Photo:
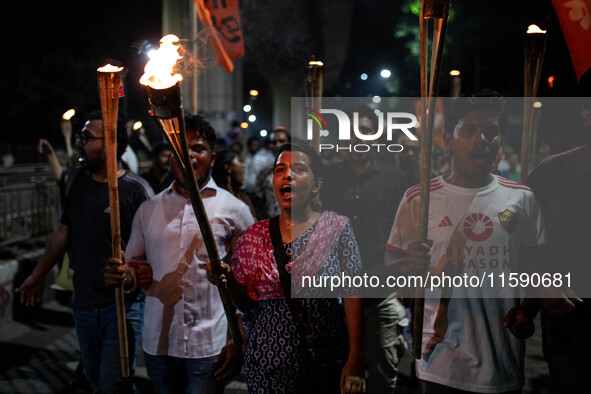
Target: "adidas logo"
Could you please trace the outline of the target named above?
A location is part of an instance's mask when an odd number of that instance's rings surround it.
[[[453,226],[453,225],[451,221],[448,216],[445,216],[443,220],[440,222],[439,227],[449,227]]]

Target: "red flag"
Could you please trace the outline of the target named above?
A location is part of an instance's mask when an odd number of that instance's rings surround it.
[[[213,24],[220,35],[222,44],[225,50],[231,59],[237,59],[244,56],[244,46],[238,4],[238,0],[204,0],[205,5],[210,12]]]
[[[591,0],[552,0],[556,12],[569,50],[576,75],[578,80],[591,66]]]
[[[234,67],[231,59],[236,59],[244,55],[244,51],[243,40],[241,31],[237,0],[194,0],[195,7],[200,21],[205,29],[210,27],[214,30],[214,34],[209,35],[209,40],[215,52],[218,63],[224,67],[227,72],[232,72]]]

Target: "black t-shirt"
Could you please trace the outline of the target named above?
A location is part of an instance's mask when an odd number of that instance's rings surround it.
[[[94,181],[89,171],[83,171],[76,178],[66,198],[60,222],[68,227],[68,234],[71,265],[74,271],[73,281],[74,287],[74,294],[71,307],[79,309],[91,309],[104,307],[114,302],[115,298],[113,289],[106,287],[104,280],[104,268],[108,259],[112,254],[108,184]],[[147,182],[134,173],[127,171],[118,180],[118,187],[120,214],[120,226],[122,249],[124,250],[130,235],[134,215],[140,204],[151,197],[153,193]],[[140,293],[126,294],[126,300],[138,299]]]
[[[320,194],[323,209],[330,210],[348,217],[351,222],[359,248],[364,272],[374,273],[383,271],[383,261],[386,245],[399,204],[407,187],[404,175],[398,168],[384,163],[379,163],[375,157],[370,168],[359,177],[354,174],[346,161],[328,167],[325,172],[324,180]]]
[[[154,194],[158,194],[169,186],[175,179],[174,175],[170,171],[162,183],[153,175],[152,171],[149,172],[142,176],[150,185],[154,192]]]

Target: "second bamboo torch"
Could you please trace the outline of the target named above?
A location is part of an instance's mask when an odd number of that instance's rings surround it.
[[[123,67],[116,67],[109,64],[97,69],[97,76],[102,113],[107,163],[107,169],[111,226],[112,248],[112,253],[115,258],[121,259],[121,238],[117,173],[118,167],[117,152],[117,128],[119,93]],[[122,375],[125,379],[130,376],[125,309],[123,286],[119,285],[115,289],[117,318]]]
[[[184,183],[201,232],[213,272],[221,273],[221,262],[214,237],[200,193],[187,142],[180,84],[183,75],[173,73],[177,60],[181,59],[178,53],[179,47],[179,38],[173,35],[167,35],[161,39],[159,48],[145,67],[145,72],[139,82],[147,87],[151,108],[150,113],[157,122],[177,162],[182,174]],[[220,297],[224,307],[230,333],[235,344],[243,344],[236,315],[236,311],[229,295],[228,289],[224,287],[218,287]]]

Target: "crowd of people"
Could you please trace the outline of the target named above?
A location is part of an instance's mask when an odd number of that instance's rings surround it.
[[[455,101],[446,113],[443,137],[444,149],[436,156],[429,204],[428,241],[419,242],[419,143],[411,140],[400,141],[406,150],[391,164],[368,152],[348,152],[326,163],[310,145],[294,141],[286,128],[277,126],[266,141],[250,138],[244,147],[235,138],[235,129],[222,146],[208,122],[199,115],[186,115],[187,141],[195,175],[223,266],[221,272],[212,272],[205,243],[178,164],[165,143],[153,145],[151,170],[142,178],[120,164],[128,138],[123,123],[117,126],[118,177],[123,259],[112,258],[104,133],[100,112],[94,112],[74,139],[83,167],[69,171],[63,183],[63,213],[32,275],[17,289],[24,304],[38,304],[47,273],[68,253],[74,273],[73,312],[85,376],[94,393],[134,392],[133,373],[138,348],[142,346],[148,374],[157,393],[223,393],[225,383],[242,370],[251,393],[393,393],[396,389],[399,362],[408,345],[402,332],[409,324],[409,301],[395,292],[367,299],[359,289],[345,288],[333,297],[305,296],[298,279],[305,275],[324,277],[380,272],[402,275],[479,272],[479,267],[467,263],[472,253],[501,254],[511,267],[575,267],[590,260],[587,224],[591,218],[586,198],[591,191],[591,155],[589,144],[543,159],[523,185],[516,180],[517,153],[502,147],[503,132],[508,124],[502,95],[486,89]],[[544,353],[551,374],[565,394],[589,392],[591,314],[586,301],[564,288],[555,288],[552,296],[528,293],[523,297],[484,297],[473,288],[435,289],[425,292],[421,356],[415,363],[418,390],[422,393],[521,393],[524,382],[524,341],[534,333],[533,319],[541,309]],[[123,379],[120,369],[114,286],[124,286],[131,376]],[[216,286],[226,287],[237,310],[245,347],[233,342]],[[580,79],[579,88],[582,121],[591,128],[591,69]],[[359,133],[375,134],[376,115],[367,108],[357,108]],[[64,178],[55,164],[56,180]],[[45,142],[39,146],[51,154]],[[502,268],[489,266],[491,273]]]

